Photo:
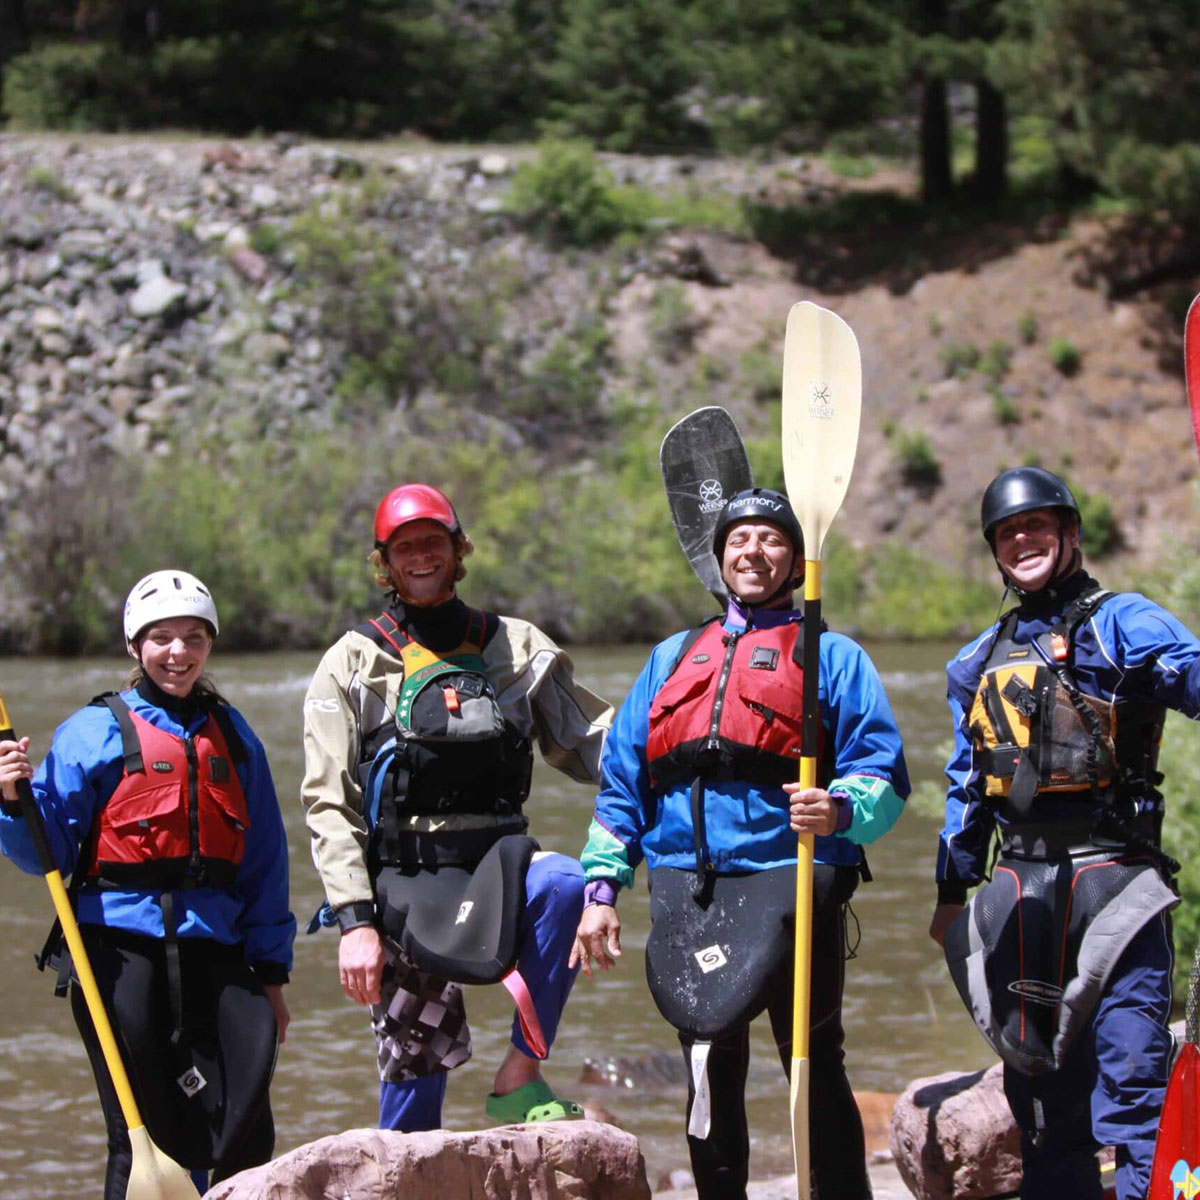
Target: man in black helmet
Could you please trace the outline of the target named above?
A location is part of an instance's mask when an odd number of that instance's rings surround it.
[[[750,1151],[744,1100],[750,1021],[766,1009],[785,1069],[791,1061],[796,834],[815,834],[810,1070],[812,1170],[820,1195],[849,1200],[870,1197],[861,1120],[843,1066],[842,994],[846,905],[866,869],[860,846],[886,833],[901,812],[909,784],[898,731],[879,678],[863,649],[844,636],[827,632],[820,638],[820,787],[799,789],[803,663],[802,615],[792,603],[804,570],[803,534],[786,496],[760,487],[734,495],[717,521],[713,548],[731,597],[726,614],[657,645],[620,710],[602,757],[602,785],[584,854],[586,904],[570,961],[607,970],[620,953],[620,921],[615,907],[618,889],[632,885],[635,866],[645,857],[650,875],[652,929],[646,950],[651,991],[663,1016],[678,1030],[689,1072],[688,1143],[698,1194],[704,1200],[745,1196]]]
[[[951,660],[946,670],[955,737],[937,869],[938,899],[929,934],[943,946],[955,983],[985,1037],[1004,1061],[1005,1092],[1022,1132],[1024,1200],[1091,1200],[1102,1196],[1095,1151],[1100,1144],[1117,1147],[1117,1196],[1123,1200],[1146,1196],[1173,1041],[1168,1031],[1173,957],[1169,912],[1179,903],[1170,877],[1178,867],[1158,850],[1163,801],[1155,762],[1166,708],[1200,716],[1200,643],[1176,618],[1140,594],[1106,592],[1082,569],[1080,510],[1064,480],[1040,467],[1003,471],[984,492],[982,530],[1016,606]],[[992,877],[964,911],[968,889],[985,879],[990,844],[998,831],[1001,855]]]

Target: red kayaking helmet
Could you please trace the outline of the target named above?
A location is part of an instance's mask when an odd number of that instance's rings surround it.
[[[461,524],[449,499],[435,487],[418,482],[396,487],[383,498],[376,511],[374,525],[376,547],[382,549],[400,525],[423,519],[433,520],[444,526],[451,535],[462,532]]]

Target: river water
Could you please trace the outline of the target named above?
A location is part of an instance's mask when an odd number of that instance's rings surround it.
[[[925,933],[934,897],[932,877],[938,822],[910,807],[887,837],[869,851],[875,882],[860,888],[853,906],[862,929],[858,954],[847,970],[846,1017],[849,1073],[856,1089],[899,1093],[911,1079],[947,1070],[974,1070],[992,1060],[948,980],[940,954]],[[52,981],[32,966],[53,915],[44,881],[0,866],[0,898],[10,931],[0,942],[4,1019],[0,1032],[0,1194],[11,1200],[100,1194],[105,1153],[103,1126],[89,1069],[65,1003],[52,997]],[[643,874],[621,901],[624,955],[616,970],[576,985],[545,1074],[561,1093],[602,1106],[640,1139],[652,1185],[666,1170],[687,1165],[682,1116],[685,1088],[678,1080],[636,1087],[579,1082],[584,1063],[646,1058],[674,1069],[679,1046],[651,1000],[643,971],[649,907]],[[297,938],[294,973],[287,993],[293,1019],[272,1089],[280,1153],[332,1132],[375,1125],[377,1095],[373,1043],[365,1015],[345,998],[337,982],[335,933]],[[297,797],[302,770],[301,702],[318,654],[305,652],[222,657],[218,651],[209,666],[221,691],[243,711],[267,747],[290,837],[292,905],[302,928],[321,900]],[[950,644],[869,645],[898,717],[914,782],[939,781],[948,735],[943,670]],[[118,659],[2,659],[0,687],[17,730],[33,737],[35,758],[44,751],[57,723],[94,694],[119,685],[127,665]],[[470,988],[468,998],[475,1050],[473,1059],[450,1076],[445,1125],[458,1131],[486,1126],[482,1104],[507,1041],[511,1009],[504,988]],[[756,1022],[748,1094],[753,1176],[765,1177],[792,1169],[787,1090],[764,1017]],[[546,849],[578,854],[590,818],[592,794],[538,763],[529,807],[533,833]],[[615,703],[620,701],[646,658],[647,646],[574,649],[579,678]]]

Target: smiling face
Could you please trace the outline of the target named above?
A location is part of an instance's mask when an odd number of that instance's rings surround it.
[[[389,540],[384,551],[384,559],[396,591],[403,602],[418,607],[430,607],[450,600],[454,595],[458,559],[451,534],[442,524],[431,519],[419,519],[401,525]]]
[[[202,674],[212,647],[212,636],[208,624],[199,618],[174,617],[152,623],[142,631],[130,646],[130,654],[139,661],[147,677],[165,693],[178,698],[186,697]]]
[[[760,605],[770,600],[783,585],[794,577],[795,551],[790,539],[781,527],[771,522],[751,520],[737,523],[731,527],[726,538],[722,555],[722,578],[731,591],[747,606]],[[771,603],[785,603],[790,593],[786,592]]]
[[[992,529],[992,543],[997,563],[1011,584],[1025,592],[1035,593],[1043,589],[1074,561],[1080,540],[1079,528],[1076,523],[1063,521],[1058,511],[1051,508],[1040,508],[1019,513],[1001,520]]]

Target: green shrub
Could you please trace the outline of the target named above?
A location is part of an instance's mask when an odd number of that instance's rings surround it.
[[[1037,339],[1039,327],[1037,318],[1032,309],[1026,309],[1018,319],[1017,330],[1022,344],[1030,345]]]
[[[991,342],[979,361],[979,370],[994,381],[1000,381],[1008,372],[1014,348],[1006,341],[998,339]]]
[[[874,636],[910,637],[965,636],[987,626],[995,617],[996,588],[961,575],[929,559],[927,554],[890,541],[875,555],[871,564],[870,586],[860,614],[860,625]]]
[[[916,486],[938,486],[942,480],[942,468],[926,435],[920,431],[897,432],[893,444],[894,457],[905,483]]]
[[[121,55],[116,48],[103,44],[54,42],[15,57],[5,65],[0,102],[12,128],[25,129],[113,130],[119,128],[131,93],[137,86],[138,64],[134,59]]]
[[[1014,425],[1021,423],[1021,415],[1013,399],[1003,393],[997,385],[993,385],[989,390],[993,416],[1000,425]]]
[[[979,363],[981,356],[979,349],[973,342],[946,342],[939,351],[939,358],[945,369],[946,377],[962,378],[969,374]]]
[[[1048,353],[1052,366],[1067,378],[1073,376],[1079,371],[1081,364],[1081,356],[1079,351],[1069,339],[1059,337],[1051,340],[1048,346]]]
[[[522,164],[516,171],[508,198],[508,207],[537,231],[570,245],[587,246],[610,240],[632,225],[614,198],[612,175],[597,164],[593,148],[585,142],[551,141],[543,144],[536,162]]]
[[[27,177],[29,184],[36,190],[44,192],[62,201],[70,201],[74,199],[74,193],[57,172],[45,167],[38,166],[31,169]]]
[[[1119,526],[1108,497],[1073,489],[1080,510],[1083,533],[1083,545],[1089,557],[1102,558],[1119,548],[1121,540]]]

